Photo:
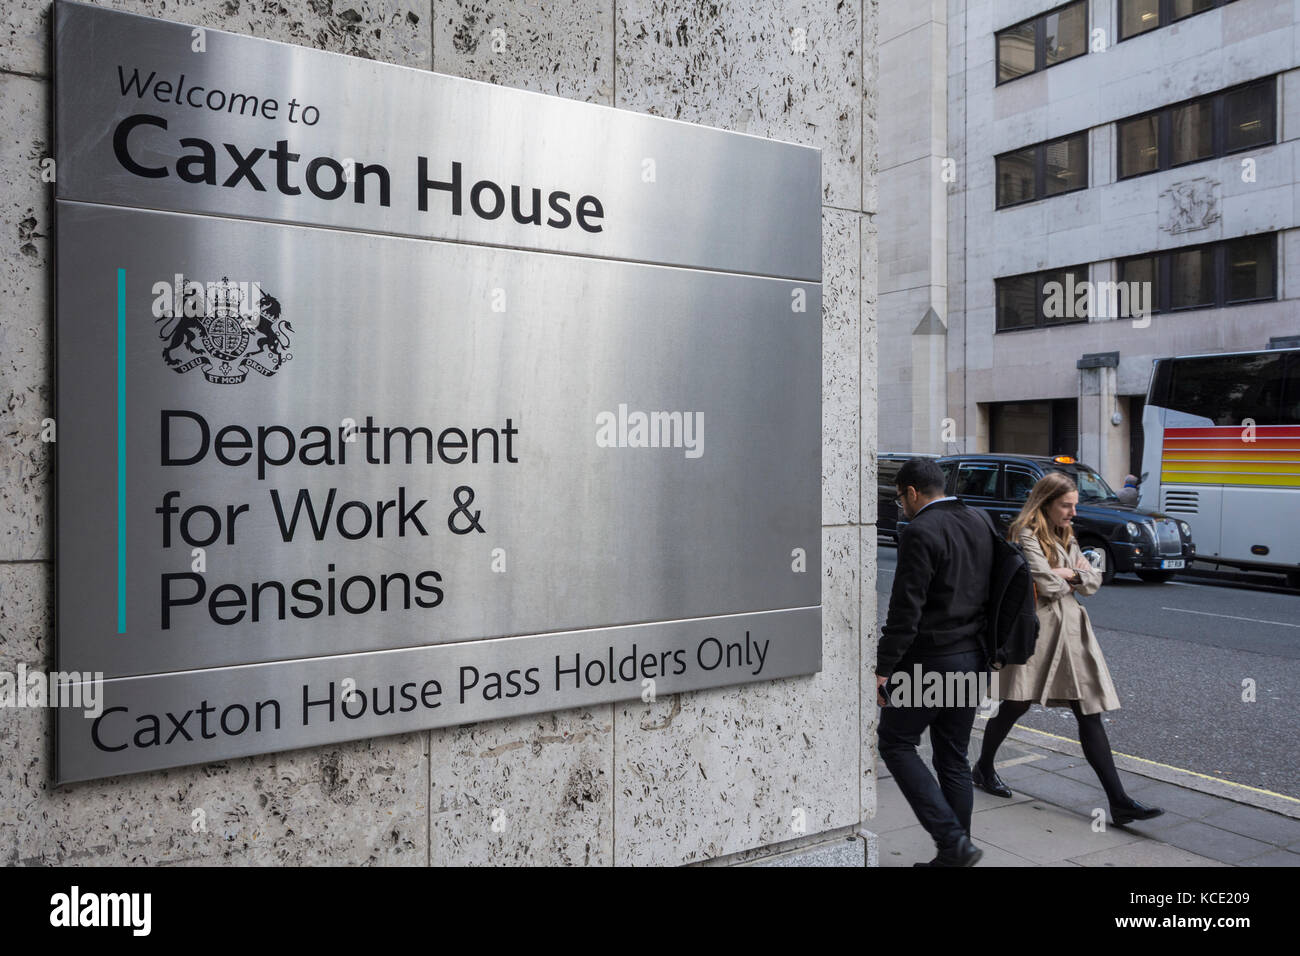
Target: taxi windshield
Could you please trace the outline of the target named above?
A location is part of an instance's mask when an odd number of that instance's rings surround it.
[[[1118,497],[1100,475],[1088,468],[1078,465],[1052,465],[1050,469],[1062,472],[1070,477],[1077,485],[1080,502],[1089,502],[1118,500]]]

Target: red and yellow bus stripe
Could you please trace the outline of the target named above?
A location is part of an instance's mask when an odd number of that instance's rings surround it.
[[[1300,487],[1300,426],[1277,426],[1165,428],[1160,481],[1167,483],[1243,486]]]

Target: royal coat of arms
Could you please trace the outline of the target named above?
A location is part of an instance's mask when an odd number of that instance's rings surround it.
[[[162,350],[162,357],[174,371],[182,374],[199,367],[207,380],[216,384],[240,384],[251,370],[269,378],[293,357],[288,349],[294,328],[281,314],[281,304],[275,297],[262,291],[257,283],[233,283],[226,277],[215,283],[184,282],[178,275],[174,309],[155,320],[161,324],[159,336],[167,343]]]

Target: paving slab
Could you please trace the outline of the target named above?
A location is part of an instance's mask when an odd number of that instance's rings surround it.
[[[1180,826],[1164,831],[1160,834],[1160,841],[1215,859],[1234,864],[1260,856],[1276,848],[1268,844],[1225,830],[1210,826],[1198,820],[1193,820]]]
[[[1151,780],[1146,783],[1129,790],[1130,796],[1142,803],[1162,807],[1168,811],[1173,811],[1192,819],[1200,819],[1217,810],[1234,804],[1230,801],[1208,794],[1197,792],[1165,781]]]
[[[1228,864],[1153,840],[1144,840],[1100,850],[1071,859],[1079,866],[1096,867],[1110,866],[1115,867],[1224,867]]]
[[[1201,818],[1204,823],[1281,847],[1286,847],[1300,842],[1300,821],[1258,808],[1237,804],[1231,804],[1215,810]]]
[[[1287,850],[1276,849],[1257,857],[1240,862],[1239,866],[1274,867],[1300,867],[1300,853],[1291,852]]]
[[[936,850],[927,832],[917,823],[911,827],[881,835],[881,845],[879,857],[879,866],[887,868],[912,867],[915,863],[929,861],[935,856]],[[1034,862],[996,845],[976,838],[974,842],[985,854],[976,866],[1014,866],[1018,867],[1035,866]],[[977,825],[973,822],[972,827],[978,831]]]
[[[973,838],[978,845],[990,844],[998,846],[1039,864],[1078,857],[1102,849],[1115,847],[1145,839],[1110,826],[1104,831],[1093,831],[1089,821],[1072,812],[1037,801],[1001,810],[985,811],[972,821]]]

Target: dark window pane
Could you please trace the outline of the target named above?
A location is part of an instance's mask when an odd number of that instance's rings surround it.
[[[1086,298],[1080,298],[1084,282],[1088,277],[1088,267],[1077,267],[1073,269],[1056,270],[1043,273],[1042,322],[1047,325],[1063,324],[1087,320],[1091,305]]]
[[[1139,309],[1148,308],[1153,312],[1160,308],[1157,259],[1154,255],[1121,260],[1119,264],[1119,274],[1118,281],[1125,284],[1138,283],[1137,287],[1130,286],[1128,302],[1131,314],[1137,315]]]
[[[1247,418],[1252,418],[1259,425],[1279,424],[1282,405],[1283,352],[1246,356],[1219,356],[1176,361],[1171,370],[1169,408],[1210,419],[1218,426],[1239,426]]]
[[[1215,300],[1214,285],[1213,248],[1200,248],[1170,253],[1171,265],[1171,276],[1170,305],[1172,309],[1212,306]]]
[[[1045,184],[1046,195],[1051,195],[1075,189],[1086,188],[1088,184],[1087,143],[1087,132],[1046,144],[1044,148],[1046,173]]]
[[[1000,81],[1012,79],[1034,71],[1035,67],[1035,22],[1031,21],[1000,32],[997,37],[998,76]]]
[[[1038,308],[1035,277],[1031,275],[997,280],[997,325],[999,330],[1007,330],[1033,327],[1036,323]]]
[[[1034,194],[1035,164],[1036,147],[1031,147],[997,158],[997,198],[998,206],[1004,206],[1036,198]]]
[[[1293,423],[1300,422],[1300,355],[1292,353],[1283,361],[1286,369],[1285,378],[1285,386],[1279,418],[1279,423]]]
[[[1122,178],[1156,170],[1158,166],[1158,118],[1156,113],[1118,122],[1119,142],[1119,177]]]
[[[1227,301],[1234,302],[1275,298],[1274,260],[1275,238],[1272,234],[1265,236],[1254,236],[1233,240],[1227,243]]]
[[[1045,16],[1045,65],[1049,66],[1082,54],[1086,52],[1088,36],[1087,25],[1087,2],[1079,2]]]
[[[1007,466],[1005,470],[1005,499],[1012,501],[1025,501],[1038,478],[1035,473],[1017,467]]]
[[[1213,103],[1210,98],[1171,108],[1171,164],[1176,165],[1209,157],[1213,152]]]
[[[1172,0],[1172,18],[1176,20],[1199,13],[1214,7],[1216,0]]]
[[[1154,29],[1159,26],[1159,0],[1121,0],[1121,11],[1120,38],[1124,39]]]
[[[998,464],[959,464],[955,493],[960,496],[967,496],[993,498],[997,495]]]
[[[1274,114],[1273,79],[1225,94],[1226,132],[1225,152],[1274,142],[1273,125]]]

